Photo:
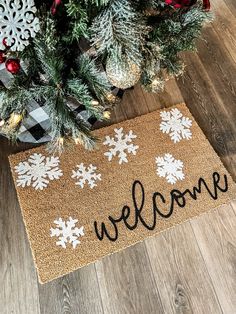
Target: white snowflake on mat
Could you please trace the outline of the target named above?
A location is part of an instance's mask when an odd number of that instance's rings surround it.
[[[36,10],[35,4],[33,0],[0,0],[0,50],[4,50],[5,48],[3,41],[5,38],[7,44],[12,51],[22,51],[29,43],[29,37],[35,37],[37,33],[40,29],[39,19],[35,16]]]
[[[173,108],[170,112],[162,111],[160,114],[162,121],[160,125],[160,130],[164,133],[165,133],[169,134],[174,143],[178,142],[182,139],[187,139],[188,141],[191,137],[192,139],[192,134],[190,128],[192,125],[192,121],[188,117],[184,117],[182,113],[176,108]]]
[[[101,181],[101,174],[98,174],[96,173],[97,167],[91,164],[87,167],[82,163],[79,165],[77,165],[78,170],[72,170],[73,176],[72,174],[72,178],[79,179],[75,184],[81,186],[79,187],[84,188],[86,181],[92,190],[96,185],[97,187],[96,181],[99,180]]]
[[[137,137],[133,132],[131,129],[128,134],[124,134],[123,132],[123,128],[119,128],[121,129],[114,129],[115,133],[116,133],[114,137],[106,136],[104,141],[103,144],[111,147],[108,152],[105,152],[104,155],[107,156],[109,161],[111,161],[113,157],[117,155],[119,159],[119,164],[122,164],[122,162],[128,162],[127,155],[128,154],[133,153],[131,154],[136,155],[137,149],[140,147],[131,143],[133,139]]]
[[[79,228],[75,226],[78,221],[77,219],[72,219],[70,216],[68,221],[63,221],[62,218],[58,218],[60,219],[54,221],[54,222],[57,226],[57,228],[51,228],[50,230],[51,232],[50,236],[52,237],[57,236],[59,241],[56,242],[56,245],[61,246],[66,249],[66,243],[68,243],[72,244],[73,248],[75,249],[78,244],[80,244],[80,242],[77,238],[84,236],[84,228],[83,226]]]
[[[48,186],[49,180],[53,180],[58,179],[63,175],[62,171],[60,170],[58,166],[60,162],[58,157],[46,157],[41,154],[33,153],[35,154],[31,155],[27,161],[21,162],[15,168],[15,172],[18,173],[17,186],[23,187],[32,185],[36,190],[42,190]]]
[[[182,170],[183,168],[183,162],[179,160],[177,160],[170,154],[165,154],[164,157],[156,157],[157,171],[157,175],[160,177],[165,177],[168,183],[175,184],[178,180],[182,180],[186,177],[185,176]]]

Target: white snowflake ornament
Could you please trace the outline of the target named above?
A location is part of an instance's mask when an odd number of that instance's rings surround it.
[[[97,167],[91,164],[87,167],[82,163],[79,165],[77,165],[78,170],[72,170],[72,178],[78,179],[78,181],[74,184],[81,186],[79,187],[84,188],[86,181],[92,190],[97,185],[96,182],[97,180],[101,181],[101,174],[98,174],[96,173]]]
[[[179,142],[183,139],[187,139],[188,140],[192,138],[192,133],[190,129],[192,125],[192,121],[188,117],[184,117],[180,110],[176,108],[172,108],[170,112],[162,111],[160,114],[162,121],[160,125],[160,129],[163,133],[167,133],[174,142],[175,143]]]
[[[79,228],[75,226],[78,221],[77,219],[73,219],[70,216],[68,221],[63,221],[62,218],[58,218],[60,219],[54,221],[54,222],[57,226],[57,228],[51,228],[50,231],[51,232],[50,236],[52,237],[56,236],[57,237],[59,241],[56,242],[56,245],[66,249],[66,244],[68,243],[72,244],[73,249],[75,249],[78,244],[80,244],[80,242],[77,238],[84,236],[84,228],[83,226]]]
[[[170,154],[165,154],[164,157],[156,157],[157,171],[157,175],[160,177],[165,177],[168,183],[175,184],[178,180],[182,180],[186,177],[185,176],[183,172],[183,162],[179,160],[177,160]]]
[[[137,137],[133,132],[131,129],[128,134],[124,134],[123,132],[123,128],[117,129],[118,128],[114,129],[115,133],[116,133],[114,137],[106,136],[103,145],[107,145],[107,146],[111,147],[108,152],[105,152],[104,155],[108,157],[108,161],[110,161],[117,155],[119,159],[119,164],[122,164],[123,162],[127,163],[128,162],[127,155],[133,153],[131,154],[136,155],[139,146],[132,144],[133,139]]]
[[[11,51],[23,51],[25,47],[29,44],[29,39],[35,37],[40,28],[39,20],[36,16],[36,10],[35,4],[33,0],[0,0],[0,50],[4,50],[5,48],[3,41],[5,38],[7,46],[9,46]]]
[[[32,185],[33,188],[42,190],[48,186],[49,180],[53,180],[58,179],[63,175],[62,171],[60,170],[58,166],[60,162],[58,157],[46,157],[41,154],[33,153],[35,154],[31,155],[27,161],[21,162],[14,168],[16,173],[18,173],[18,178],[16,181],[18,186],[24,187]]]

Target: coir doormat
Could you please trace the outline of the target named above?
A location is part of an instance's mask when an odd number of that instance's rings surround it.
[[[184,221],[214,208],[235,198],[236,190],[234,183],[218,157],[184,104],[158,111],[96,131],[95,133],[101,140],[99,150],[89,152],[78,146],[72,147],[60,156],[48,155],[44,147],[34,149],[9,157],[25,224],[39,276],[40,282],[45,283],[97,260],[109,254],[119,251]]]

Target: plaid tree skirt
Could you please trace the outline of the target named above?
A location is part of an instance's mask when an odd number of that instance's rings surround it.
[[[22,142],[39,143],[43,143],[51,141],[52,139],[50,120],[47,107],[35,101],[27,105],[26,109],[27,113],[25,118],[23,121],[19,130],[18,139]],[[95,117],[91,116],[86,110],[85,106],[80,104],[76,105],[68,104],[73,113],[78,121],[81,121],[81,119],[86,123],[89,128],[92,128],[96,121],[97,121]],[[122,98],[124,91],[113,87],[112,92],[113,94],[120,98]]]
[[[40,104],[35,101],[30,102],[32,103],[27,104],[26,109],[26,114],[24,119],[19,129],[18,140],[22,142],[34,143],[38,144],[48,142],[52,140],[51,124],[50,121],[48,109],[44,104]],[[97,120],[87,112],[85,106],[78,104],[74,104],[68,103],[69,108],[70,108],[76,117],[79,122],[81,119],[86,123],[89,128],[91,128]],[[4,64],[0,64],[0,81],[5,87],[9,88],[13,79],[13,75],[7,71]],[[111,91],[116,97],[122,98],[124,91],[117,88],[113,87]],[[22,68],[24,69],[25,64],[21,64]]]

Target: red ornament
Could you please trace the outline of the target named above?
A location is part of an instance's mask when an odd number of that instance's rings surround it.
[[[174,0],[173,3],[174,8],[178,9],[181,8],[188,8],[195,4],[197,0]]]
[[[188,8],[194,5],[197,1],[198,0],[165,0],[165,4],[167,5],[171,5],[172,6],[176,9],[184,8]],[[205,11],[209,11],[210,9],[210,0],[203,0],[203,8]]]
[[[0,64],[4,63],[6,60],[6,59],[5,55],[3,51],[0,51]]]
[[[5,64],[6,68],[9,72],[13,74],[17,74],[20,70],[21,66],[20,65],[20,60],[18,59],[8,59]]]
[[[176,3],[175,5],[174,3],[174,8],[177,9],[182,8],[182,5],[178,3]]]

